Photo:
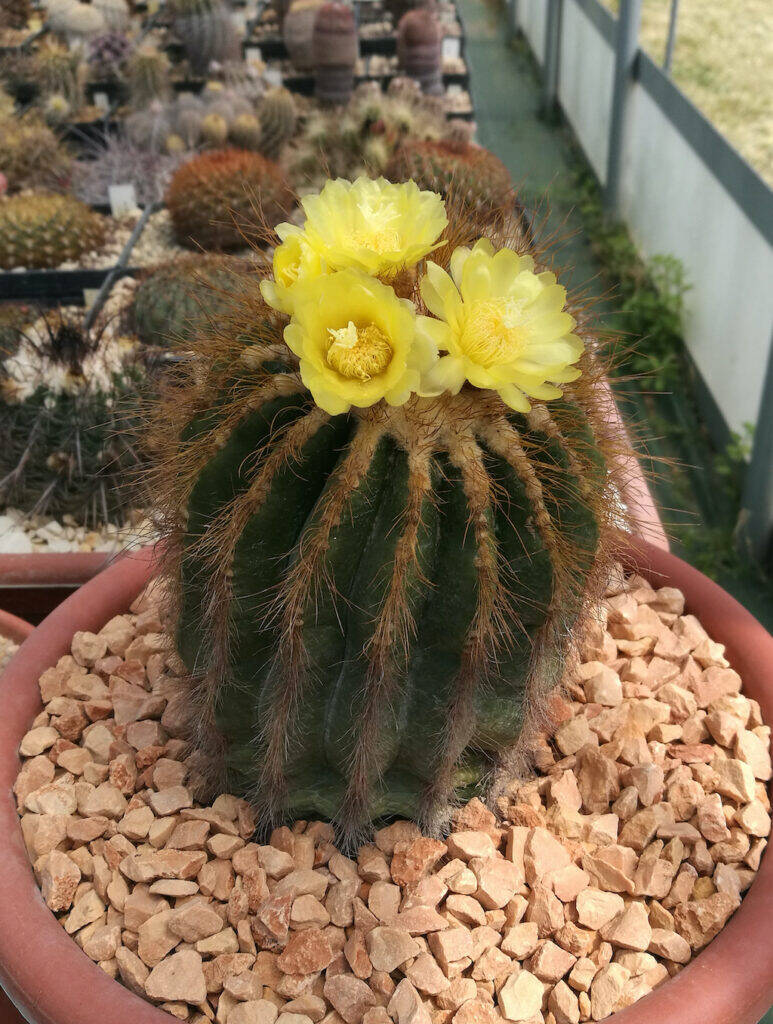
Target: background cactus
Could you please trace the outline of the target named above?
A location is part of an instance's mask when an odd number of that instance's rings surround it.
[[[91,0],[93,6],[102,15],[106,28],[109,32],[120,33],[126,32],[130,26],[130,11],[126,0]]]
[[[445,197],[453,194],[457,202],[463,203],[468,212],[485,219],[498,216],[507,203],[512,187],[510,176],[504,164],[490,151],[466,142],[435,141],[415,141],[408,139],[395,154],[384,174],[392,181],[414,180],[423,188],[438,192]]]
[[[291,203],[290,191],[280,170],[275,164],[256,153],[240,150],[231,149],[202,154],[182,165],[172,179],[165,199],[179,243],[193,247],[201,246],[206,249],[236,249],[247,245],[236,223],[247,229],[255,225],[256,215],[272,226],[282,219]]]
[[[84,253],[98,248],[105,242],[108,221],[79,201],[69,196],[40,192],[30,192],[0,197],[0,268],[7,270],[22,267],[29,269],[38,268],[54,268],[67,261],[77,259]]]
[[[88,68],[91,79],[100,82],[114,81],[119,80],[122,74],[122,65],[131,50],[131,45],[127,36],[120,32],[109,32],[95,37],[89,42],[88,57]]]
[[[358,42],[357,29],[352,8],[342,3],[332,2],[321,6],[315,19],[312,44],[315,73],[315,95],[322,103],[343,104],[348,102],[354,88],[354,70],[358,55]]]
[[[495,395],[468,387],[436,399],[411,399],[401,408],[379,405],[330,416],[314,405],[282,340],[281,326],[264,325],[259,341],[246,351],[238,335],[260,318],[259,305],[250,298],[202,341],[184,379],[159,410],[156,440],[163,450],[153,491],[162,495],[170,540],[168,573],[177,590],[177,648],[192,678],[185,699],[198,769],[211,772],[212,783],[251,798],[263,820],[328,817],[355,834],[375,818],[414,817],[426,829],[438,825],[454,798],[485,791],[503,760],[521,754],[546,705],[546,695],[560,678],[587,599],[609,566],[606,550],[607,518],[613,507],[605,469],[606,440],[595,396],[594,370],[585,356],[583,375],[560,400],[536,404],[529,416],[514,413]],[[454,244],[471,244],[473,230],[464,217],[448,229]],[[448,261],[448,245],[434,255]],[[406,292],[419,301],[411,281]]]
[[[170,93],[170,62],[166,54],[151,45],[142,45],[134,50],[125,63],[125,72],[128,84],[131,105],[134,110],[142,110],[155,101],[163,101]]]
[[[32,9],[30,0],[3,0],[3,4],[0,10],[0,28],[23,29],[27,26],[32,13]]]
[[[131,505],[131,470],[136,465],[135,442],[138,428],[140,372],[131,359],[131,347],[103,323],[91,332],[83,328],[83,309],[52,310],[23,329],[16,351],[0,364],[0,501],[32,514],[71,515],[81,524],[122,523]]]
[[[314,67],[314,59],[312,46],[314,26],[317,15],[326,0],[295,0],[285,16],[282,28],[283,37],[291,63],[295,69],[301,72],[311,72]]]
[[[48,22],[53,32],[65,38],[68,42],[81,43],[94,36],[105,32],[107,27],[103,16],[99,10],[91,4],[83,3],[78,0],[47,0]]]
[[[21,118],[0,116],[0,171],[6,178],[9,192],[14,192],[27,188],[54,187],[63,185],[69,177],[72,160],[52,130],[38,117],[31,113]]]
[[[432,95],[441,95],[443,91],[441,63],[442,29],[433,9],[420,8],[407,12],[401,19],[398,27],[397,50],[400,67],[411,78],[418,82],[423,92]]]
[[[85,85],[87,69],[81,60],[81,55],[78,49],[69,49],[63,46],[50,44],[40,47],[33,57],[33,74],[40,94],[38,103],[46,115],[50,113],[52,122],[57,123],[70,118],[75,118],[85,105]],[[54,99],[58,100],[56,104],[50,103]],[[66,103],[66,113],[62,115]]]
[[[71,188],[74,195],[89,205],[109,205],[109,186],[128,183],[134,186],[136,198],[140,206],[162,201],[172,175],[185,156],[162,154],[135,145],[130,139],[109,135],[88,152],[88,157],[73,164]]]
[[[236,277],[245,273],[250,266],[245,261],[217,255],[191,255],[165,264],[151,271],[139,284],[134,295],[129,314],[129,322],[132,330],[143,344],[159,347],[168,347],[177,342],[187,343],[195,336],[199,327],[210,317],[221,315],[231,306],[228,292],[236,287]]]
[[[173,8],[173,25],[175,33],[182,43],[193,77],[205,77],[213,62],[224,64],[241,59],[240,39],[230,11],[224,4],[212,2],[204,3],[194,1],[176,3]]]
[[[292,95],[286,88],[274,87],[266,92],[259,106],[259,117],[261,129],[260,151],[270,160],[278,160],[284,145],[291,140],[295,133],[297,121],[297,113],[295,101]]]

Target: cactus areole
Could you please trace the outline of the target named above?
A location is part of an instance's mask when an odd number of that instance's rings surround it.
[[[449,202],[416,186],[361,179],[328,182],[320,194],[304,198],[305,225],[280,225],[272,269],[261,284],[266,306],[252,293],[201,341],[187,381],[160,407],[155,441],[163,446],[156,488],[169,522],[169,575],[176,597],[178,651],[189,675],[185,700],[199,769],[251,799],[266,821],[325,816],[352,836],[375,821],[402,815],[437,829],[458,798],[490,792],[502,769],[524,761],[608,563],[610,500],[607,438],[595,403],[596,371],[566,307],[566,290],[518,246],[506,220],[485,240]],[[260,321],[264,338],[246,348],[240,339]]]

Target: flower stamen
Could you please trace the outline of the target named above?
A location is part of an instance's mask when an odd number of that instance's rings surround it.
[[[360,328],[351,319],[347,326],[339,329],[327,328],[332,341],[326,355],[328,365],[346,379],[353,380],[368,381],[383,372],[391,362],[393,351],[388,338],[380,328],[372,323]]]

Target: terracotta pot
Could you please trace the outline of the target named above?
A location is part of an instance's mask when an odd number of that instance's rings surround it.
[[[16,644],[21,645],[34,630],[34,626],[30,623],[10,613],[0,609],[0,635]]]
[[[17,749],[21,738],[41,705],[36,681],[42,671],[67,652],[76,629],[97,630],[112,616],[125,611],[153,570],[153,551],[148,549],[123,559],[77,592],[48,617],[11,663],[3,679],[3,713],[0,724],[0,981],[30,1022],[50,1024],[169,1024],[169,1017],[112,980],[88,960],[47,909],[36,886],[20,830],[11,789],[19,767]],[[764,855],[758,875],[738,912],[711,945],[674,979],[613,1019],[618,1024],[755,1024],[773,1002],[773,856]],[[673,556],[643,541],[630,541],[625,562],[645,575],[657,585],[672,584],[686,593],[688,609],[700,618],[711,635],[727,645],[728,657],[743,678],[746,694],[759,700],[765,720],[773,723],[773,638],[738,603],[707,578]]]
[[[56,552],[54,553],[0,554],[0,604],[34,623],[39,622],[79,587],[104,570],[117,556],[104,552]]]

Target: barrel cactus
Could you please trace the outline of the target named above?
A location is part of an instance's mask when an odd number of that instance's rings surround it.
[[[82,308],[70,307],[50,311],[19,328],[15,350],[0,362],[0,500],[31,514],[71,515],[82,525],[123,523],[131,505],[131,483],[137,458],[135,445],[139,420],[138,388],[141,378],[132,357],[132,344],[114,331],[114,323],[102,318],[92,329],[84,325]]]
[[[513,186],[506,166],[492,152],[465,141],[419,141],[408,139],[395,154],[386,170],[386,177],[393,181],[415,180],[423,187],[436,191],[445,196],[453,194],[457,202],[463,203],[468,212],[484,219],[497,218],[506,205]]]
[[[105,240],[108,221],[83,203],[69,196],[43,192],[24,192],[0,198],[0,268],[7,270],[22,267],[29,269],[54,268],[67,261],[77,259],[84,253],[101,247]]]
[[[320,103],[343,104],[348,102],[354,88],[354,70],[358,55],[358,42],[357,29],[352,8],[340,2],[330,2],[321,6],[315,19],[312,43],[312,48],[315,71],[315,94]]]
[[[131,304],[130,323],[139,340],[148,346],[167,347],[176,342],[187,343],[195,336],[199,327],[230,307],[229,291],[234,288],[236,275],[243,274],[248,266],[244,261],[219,255],[192,255],[165,264],[152,270],[138,285]]]
[[[244,229],[255,223],[256,213],[253,204],[257,201],[260,219],[271,225],[276,224],[290,204],[290,191],[279,168],[257,153],[234,149],[203,153],[182,165],[172,178],[166,199],[175,232],[181,244],[208,249],[236,249],[246,245],[239,224]]]
[[[204,78],[213,62],[224,64],[239,60],[241,56],[240,39],[229,8],[224,3],[212,3],[202,4],[194,0],[191,2],[182,2],[174,6],[173,24],[175,32],[181,41],[193,76]]]
[[[180,705],[188,709],[197,768],[251,799],[264,822],[301,817],[332,819],[352,836],[377,818],[412,817],[429,829],[441,823],[455,797],[486,792],[499,767],[524,753],[573,648],[585,611],[608,567],[608,516],[614,507],[606,467],[608,444],[596,402],[595,371],[566,306],[566,290],[500,231],[479,239],[470,221],[418,186],[363,178],[351,183],[338,179],[304,200],[305,224],[280,226],[272,273],[261,285],[266,304],[283,314],[245,348],[239,334],[261,317],[252,298],[203,337],[182,381],[160,406],[155,442],[162,450],[154,483],[168,525],[167,572],[176,596],[177,648],[189,675]]]
[[[397,50],[400,67],[411,78],[419,82],[422,92],[432,95],[440,95],[443,91],[441,67],[441,55],[442,31],[437,17],[433,10],[425,8],[419,8],[404,15],[398,27]]]
[[[26,188],[61,186],[68,178],[72,162],[71,158],[50,127],[31,112],[21,118],[0,115],[0,172],[5,176],[9,192],[14,192]]]

